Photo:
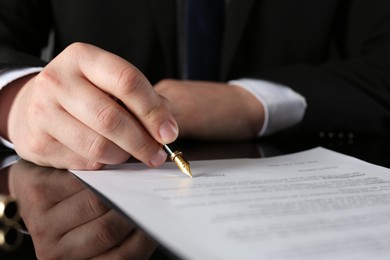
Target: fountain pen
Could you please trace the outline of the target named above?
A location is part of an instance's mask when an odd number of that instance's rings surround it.
[[[191,177],[192,177],[192,173],[190,168],[189,163],[187,160],[185,160],[182,153],[174,143],[170,143],[172,144],[167,144],[163,145],[163,148],[170,158],[177,166],[182,172]]]

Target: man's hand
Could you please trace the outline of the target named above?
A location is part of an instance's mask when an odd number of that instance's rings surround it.
[[[219,140],[223,139],[232,140],[254,138],[261,128],[264,120],[264,110],[263,106],[252,94],[240,87],[236,86],[218,83],[195,81],[164,80],[155,85],[156,91],[169,100],[174,115],[180,127],[180,136],[185,137]]]
[[[162,164],[167,157],[158,143],[171,143],[177,138],[178,132],[177,124],[168,107],[167,101],[156,93],[146,78],[133,66],[119,57],[91,45],[77,43],[71,45],[60,54],[37,75],[26,77],[11,83],[8,89],[20,89],[12,103],[8,117],[8,123],[6,135],[14,145],[16,150],[21,157],[41,165],[72,169],[99,169],[102,165],[124,162],[131,155],[150,166],[156,166]],[[119,105],[117,100],[121,101],[126,107]]]
[[[158,245],[141,231],[135,228],[125,217],[105,206],[97,196],[83,185],[76,177],[67,171],[50,168],[40,167],[25,161],[20,161],[9,168],[9,186],[10,194],[18,201],[20,213],[32,238],[38,259],[148,259]]]

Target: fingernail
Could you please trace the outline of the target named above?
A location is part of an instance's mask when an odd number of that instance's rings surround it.
[[[174,141],[177,138],[178,134],[178,126],[170,121],[166,121],[165,124],[164,122],[160,128],[160,136],[164,144],[170,143]]]
[[[152,157],[150,161],[150,164],[153,166],[158,166],[165,162],[167,157],[167,155],[162,149],[158,149],[160,150],[154,155]]]

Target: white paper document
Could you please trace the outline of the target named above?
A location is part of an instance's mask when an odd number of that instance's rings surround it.
[[[191,167],[194,177],[190,178],[179,171],[173,163],[167,163],[161,167],[153,169],[139,163],[110,166],[98,171],[71,171],[76,175],[90,185],[115,204],[136,223],[160,243],[180,258],[197,260],[260,259],[272,260],[277,259],[390,259],[390,169],[378,166],[322,148],[315,149],[293,154],[261,159],[241,159],[198,161],[191,162]]]

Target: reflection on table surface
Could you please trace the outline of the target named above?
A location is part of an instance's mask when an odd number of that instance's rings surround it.
[[[35,248],[41,256],[46,254],[41,252],[52,252],[59,255],[70,250],[76,254],[86,248],[90,251],[88,255],[99,254],[108,251],[119,244],[124,244],[134,233],[143,238],[143,236],[130,221],[119,213],[112,209],[68,171],[38,166],[22,160],[0,171],[0,194],[10,194],[18,201],[19,211],[23,220],[20,224],[24,230],[29,232],[33,235],[23,234],[23,242],[19,249],[11,252],[0,251],[0,259],[35,259],[35,252],[32,239],[33,237]],[[335,139],[329,140],[311,141],[275,139],[269,141],[265,140],[261,142],[250,141],[242,142],[205,142],[181,141],[179,145],[188,160],[224,159],[231,158],[250,158],[267,157],[299,151],[319,146],[323,146],[336,151],[351,155],[370,162],[388,167],[390,166],[389,146],[390,140],[384,138],[353,140]],[[104,226],[105,230],[115,230],[115,235],[107,236],[103,238],[112,240],[112,245],[104,245],[104,241],[95,241],[91,244],[92,238],[102,239],[94,230],[99,230],[99,226]],[[159,247],[151,257],[151,259],[175,259]],[[11,153],[0,152],[0,158],[3,159]],[[82,240],[82,234],[88,234],[89,237]]]

